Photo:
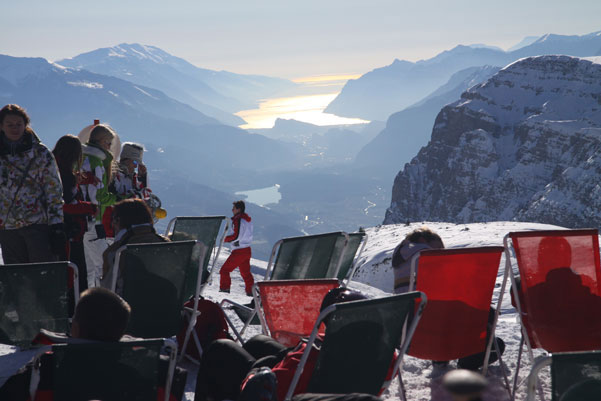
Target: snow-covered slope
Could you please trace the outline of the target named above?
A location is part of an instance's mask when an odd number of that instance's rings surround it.
[[[380,297],[388,295],[393,276],[390,267],[391,252],[409,231],[425,225],[440,234],[447,247],[455,247],[501,245],[503,238],[508,232],[515,231],[551,229],[559,229],[559,227],[533,223],[505,222],[498,222],[467,224],[459,224],[435,222],[422,222],[409,225],[401,224],[375,227],[366,229],[369,239],[363,255],[358,261],[360,267],[350,287],[361,291],[370,297]],[[433,370],[431,362],[410,357],[405,357],[402,375],[407,393],[407,399],[411,401],[452,401],[451,396],[441,387],[442,375],[456,364],[451,363],[448,369]],[[507,347],[503,356],[506,371],[511,375],[515,370],[520,338],[516,312],[510,303],[508,293],[505,293],[496,335],[505,341]],[[250,300],[244,293],[244,284],[238,272],[234,271],[232,275],[232,294],[219,293],[219,278],[217,273],[213,276],[212,281],[203,294],[208,299],[219,301],[225,297],[240,303],[246,303]],[[501,367],[496,363],[490,366],[488,379],[489,383],[483,399],[487,401],[504,401],[509,399],[503,383]],[[197,369],[196,365],[184,362],[183,366],[189,369],[185,400],[193,401]],[[382,397],[386,401],[399,401],[400,397],[398,378],[395,378],[387,391]],[[262,280],[268,262],[254,259],[250,262],[255,280]],[[498,301],[504,265],[504,257],[501,261],[492,303]],[[523,357],[520,381],[525,379],[531,368],[531,364],[527,357]],[[547,373],[543,373],[541,377],[549,400],[549,378]],[[523,383],[518,389],[516,395],[516,400],[524,400],[526,393]],[[230,253],[226,249],[221,255],[216,265],[217,271]],[[248,337],[259,333],[258,326],[250,326]],[[0,354],[7,352],[5,348],[0,347]],[[232,314],[232,321],[239,322]],[[541,352],[535,352],[536,357]]]
[[[368,240],[367,245],[360,259],[356,261],[360,266],[350,286],[361,291],[370,297],[382,297],[391,293],[393,275],[390,264],[392,252],[397,244],[412,230],[425,225],[440,234],[447,248],[448,247],[501,246],[505,235],[509,232],[516,231],[551,229],[560,229],[560,227],[534,223],[504,222],[461,224],[434,222],[422,222],[409,225],[397,224],[367,228]],[[452,401],[451,397],[442,387],[442,375],[449,369],[454,368],[455,364],[451,363],[448,369],[432,370],[431,362],[405,356],[402,374],[409,401]],[[505,293],[496,334],[506,342],[506,349],[503,358],[508,373],[512,374],[515,370],[520,339],[516,310],[511,306],[508,292]],[[504,383],[501,367],[495,362],[489,370],[489,385],[483,397],[487,401],[504,401],[509,399]],[[228,298],[241,303],[247,303],[249,298],[244,295],[244,284],[238,273],[234,272],[232,276],[232,294],[226,294]],[[396,378],[383,396],[384,401],[400,401],[399,382]],[[212,284],[203,295],[213,300],[220,301],[225,295],[218,292],[218,277],[214,275]],[[267,262],[252,259],[252,271],[257,281],[263,278]],[[502,257],[492,304],[497,304],[505,265]],[[195,371],[188,379],[186,399],[192,401],[193,397],[195,375]],[[522,363],[520,381],[524,380],[532,367],[526,356]],[[518,387],[516,400],[524,400],[526,394],[525,385]],[[547,393],[549,380],[548,376],[543,374],[542,377]],[[248,336],[258,333],[256,326],[252,326]],[[217,264],[218,268],[225,260],[227,251]],[[232,315],[233,322],[238,320]],[[191,369],[195,369],[193,365],[188,365]]]
[[[425,219],[461,222],[504,220],[513,219],[548,223],[571,227],[601,226],[601,204],[597,182],[601,176],[601,160],[598,155],[601,148],[601,65],[598,58],[586,59],[564,56],[539,56],[520,60],[508,66],[484,83],[467,90],[458,101],[443,108],[437,117],[430,142],[397,176],[394,183],[391,205],[387,212],[385,223],[412,221]]]

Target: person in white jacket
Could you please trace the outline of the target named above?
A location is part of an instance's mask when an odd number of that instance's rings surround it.
[[[229,242],[233,251],[221,268],[220,273],[220,291],[229,293],[231,284],[230,273],[237,267],[239,267],[240,273],[245,283],[245,291],[248,296],[252,296],[252,287],[254,283],[253,277],[250,271],[251,245],[253,237],[253,227],[250,216],[245,213],[245,203],[241,200],[233,203],[232,213],[233,211],[232,224],[224,242]]]

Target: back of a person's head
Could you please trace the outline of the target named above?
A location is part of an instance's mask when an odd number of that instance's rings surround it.
[[[152,214],[145,202],[140,199],[135,199],[126,199],[119,202],[114,205],[113,214],[113,219],[118,219],[119,224],[122,229],[130,229],[133,225],[148,224],[153,224]]]
[[[347,302],[367,299],[367,297],[361,293],[357,291],[349,289],[345,287],[338,287],[330,290],[324,297],[322,303],[320,307],[320,312],[327,308],[329,306],[335,304]]]
[[[427,227],[422,227],[412,231],[406,235],[405,240],[413,243],[425,243],[435,248],[444,248],[444,244],[440,236],[436,233]]]
[[[52,152],[53,153],[60,168],[62,168],[79,171],[82,163],[82,147],[79,138],[73,135],[68,134],[59,138]]]
[[[245,213],[245,205],[244,201],[240,200],[239,201],[233,202],[234,207],[240,210],[241,213]]]
[[[84,291],[75,309],[75,313],[73,319],[73,323],[77,324],[78,330],[77,337],[90,340],[112,342],[119,341],[125,332],[129,319],[131,311],[129,304],[118,295],[109,290],[99,287],[95,287]]]

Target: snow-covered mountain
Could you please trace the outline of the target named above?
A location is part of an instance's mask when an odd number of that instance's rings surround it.
[[[400,168],[417,154],[420,148],[428,143],[436,116],[444,106],[457,100],[464,91],[473,86],[486,80],[498,71],[498,67],[486,66],[482,67],[471,67],[453,74],[447,83],[416,104],[390,116],[384,129],[371,141],[358,152],[355,161],[355,165],[369,172],[371,176],[377,176],[388,182],[392,181]]]
[[[294,83],[283,79],[252,75],[244,75],[223,71],[215,71],[196,67],[185,60],[174,56],[156,47],[137,44],[125,44],[97,49],[71,58],[57,61],[58,64],[69,67],[85,69],[96,73],[113,76],[139,84],[158,89],[175,99],[188,104],[208,115],[228,124],[237,125],[244,123],[242,119],[229,113],[256,106],[258,100],[295,87]]]
[[[469,67],[488,65],[502,67],[523,57],[551,54],[562,54],[583,57],[598,55],[601,50],[601,31],[581,36],[544,35],[533,43],[510,52],[488,48],[466,46],[460,45],[450,50],[445,51],[430,59],[413,62],[395,60],[391,65],[373,70],[354,80],[349,81],[338,96],[326,107],[326,112],[348,117],[358,117],[369,120],[386,120],[392,113],[402,110],[423,98],[447,81],[454,73]]]
[[[430,143],[398,174],[394,182],[391,205],[386,214],[385,223],[425,220],[464,222],[516,219],[561,225],[568,227],[601,226],[601,207],[599,182],[601,173],[601,58],[584,59],[566,56],[539,56],[520,60],[506,67],[484,83],[476,86],[463,93],[460,100],[443,108],[436,119]]]

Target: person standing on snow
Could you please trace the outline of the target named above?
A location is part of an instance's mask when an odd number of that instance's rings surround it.
[[[254,283],[253,277],[250,271],[250,266],[251,250],[250,246],[253,238],[253,227],[250,216],[245,213],[245,203],[241,200],[233,203],[232,211],[234,216],[230,219],[233,221],[225,241],[231,244],[232,252],[221,268],[220,273],[220,291],[228,293],[230,292],[231,281],[230,274],[236,267],[239,267],[240,273],[245,283],[245,291],[248,296],[252,296],[252,287]]]
[[[58,260],[56,255],[64,253],[66,243],[63,221],[63,190],[54,156],[41,142],[29,125],[30,119],[25,110],[17,104],[9,104],[0,109],[0,243],[4,264],[45,262]]]
[[[109,191],[108,187],[111,179],[113,156],[110,150],[113,140],[118,136],[110,126],[102,124],[97,124],[92,128],[87,144],[83,146],[84,158],[82,168],[84,178],[80,184],[85,200],[97,205],[99,211],[96,217],[90,220],[88,230],[83,237],[87,270],[88,288],[97,287],[101,276],[103,261],[102,254],[111,243],[113,239],[107,239],[102,220],[106,209],[117,201],[117,196]]]
[[[131,142],[125,142],[122,147],[119,160],[118,169],[115,174],[109,188],[112,192],[117,194],[120,199],[123,199],[138,196],[142,196],[142,190],[147,188],[147,171],[146,167],[142,161],[144,150],[143,145]]]

